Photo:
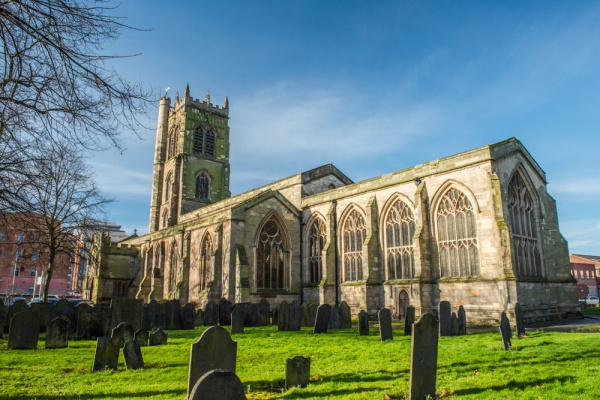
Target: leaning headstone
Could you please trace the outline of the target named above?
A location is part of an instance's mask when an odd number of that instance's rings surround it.
[[[338,307],[339,313],[340,329],[348,329],[352,328],[351,311],[351,310],[348,304],[344,301],[342,301]]]
[[[165,307],[163,303],[159,303],[153,299],[144,307],[142,328],[148,330],[161,328],[162,329],[167,329],[166,322]]]
[[[303,303],[301,307],[302,315],[302,326],[305,327],[312,326],[310,325],[309,308],[309,304],[305,302],[306,303]]]
[[[501,317],[500,330],[502,338],[503,344],[505,350],[510,350],[511,348],[511,339],[512,333],[510,323],[508,318],[505,312],[502,312]]]
[[[464,307],[461,305],[459,308],[458,313],[459,333],[459,335],[466,335],[467,333],[467,328],[466,313]]]
[[[180,328],[183,330],[190,330],[194,329],[194,323],[196,314],[194,305],[190,303],[186,303],[181,310],[181,324]]]
[[[289,331],[299,331],[301,327],[302,319],[302,314],[301,307],[299,301],[295,300],[290,303],[289,309]]]
[[[458,318],[455,312],[452,312],[451,321],[451,336],[457,336],[460,334],[459,331],[459,323]]]
[[[310,357],[297,356],[293,358],[288,358],[286,361],[286,374],[285,387],[290,388],[296,386],[304,387],[308,385],[310,378]]]
[[[192,391],[193,387],[201,376],[214,369],[221,369],[233,372],[235,373],[236,369],[237,343],[232,340],[228,332],[223,328],[219,326],[213,326],[204,331],[198,340],[191,345],[189,366],[188,383],[188,398]]]
[[[33,312],[28,310],[15,313],[10,321],[7,347],[9,350],[20,349],[37,349],[40,325],[39,317]]]
[[[103,371],[101,370],[108,369],[117,370],[120,346],[117,340],[107,337],[98,337],[97,342],[94,361],[92,372]]]
[[[330,316],[328,326],[328,330],[336,330],[340,329],[340,317],[338,308],[334,306],[332,306],[330,310]]]
[[[310,304],[309,307],[309,319],[310,327],[314,327],[316,320],[317,313],[319,305],[319,304],[314,303],[316,304]]]
[[[195,326],[203,326],[204,324],[204,311],[200,309],[199,308],[196,312],[194,323]]]
[[[111,338],[116,339],[118,342],[121,348],[127,340],[133,340],[135,332],[132,326],[127,322],[120,322],[112,331]]]
[[[409,399],[414,400],[421,400],[427,398],[434,398],[436,389],[437,359],[439,322],[430,313],[424,313],[413,326],[413,330],[411,346],[411,361],[409,391]]]
[[[289,331],[290,326],[290,311],[288,303],[284,300],[279,306],[277,310],[278,310],[278,331]]]
[[[204,325],[207,326],[212,326],[217,325],[218,321],[219,313],[219,308],[217,304],[213,301],[209,301],[205,306],[204,313]]]
[[[263,298],[258,304],[257,306],[259,315],[259,326],[269,326],[270,324],[270,306],[269,302],[265,299]]]
[[[369,326],[368,315],[365,310],[361,310],[358,315],[359,335],[362,336],[368,336],[369,334]]]
[[[46,334],[45,349],[64,348],[68,347],[68,341],[70,329],[70,321],[63,317],[53,319],[47,326],[46,329]]]
[[[415,307],[413,306],[408,306],[406,312],[406,314],[404,324],[404,335],[407,336],[411,336],[412,332],[412,327],[415,321]]]
[[[235,307],[232,312],[231,319],[231,333],[233,334],[244,333],[244,313],[241,307]]]
[[[524,337],[525,335],[525,330],[522,311],[520,303],[516,303],[514,311],[515,313],[515,319],[517,336],[520,337]]]
[[[164,304],[166,325],[167,330],[181,330],[181,306],[179,300],[175,300],[170,300]]]
[[[190,400],[247,400],[243,384],[234,372],[220,369],[213,369],[200,377],[194,385],[187,399]]]
[[[331,310],[331,306],[328,304],[323,304],[318,307],[316,319],[313,331],[313,333],[327,333],[329,322]]]
[[[127,340],[123,347],[123,353],[126,366],[127,370],[135,370],[144,368],[144,363],[140,347],[134,340]]]
[[[381,341],[393,340],[392,326],[391,319],[391,314],[390,310],[386,308],[381,308],[378,313],[378,320],[379,324],[380,336]]]
[[[141,347],[148,346],[149,340],[149,334],[148,330],[142,329],[138,329],[134,334],[134,341],[135,341],[137,345]]]
[[[167,343],[168,338],[168,334],[163,331],[163,330],[159,328],[159,329],[154,332],[149,333],[149,346],[164,345],[168,344]]]
[[[219,304],[218,306],[219,310],[219,325],[224,326],[230,325],[231,321],[232,303],[226,299],[222,299]]]
[[[447,301],[441,301],[438,306],[439,326],[440,331],[439,334],[441,336],[451,336],[451,304]]]

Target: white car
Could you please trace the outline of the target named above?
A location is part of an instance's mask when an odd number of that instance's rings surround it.
[[[599,297],[595,296],[587,296],[586,299],[586,304],[589,305],[599,305],[600,302]]]

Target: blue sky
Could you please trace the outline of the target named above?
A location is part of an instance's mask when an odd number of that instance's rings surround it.
[[[141,82],[160,91],[169,86],[171,99],[189,83],[192,97],[203,99],[208,89],[213,103],[222,104],[226,95],[230,100],[231,190],[233,195],[287,176],[331,162],[356,182],[515,136],[522,141],[547,174],[549,192],[557,201],[561,231],[568,241],[571,253],[600,254],[600,177],[598,165],[600,141],[600,2],[520,1],[188,1],[173,2],[132,0],[124,2],[114,13],[126,17],[126,23],[150,31],[128,31],[104,50],[109,54],[139,54],[113,63],[125,78]],[[141,139],[125,137],[126,152],[106,151],[90,158],[102,189],[115,199],[108,215],[128,232],[147,232],[157,109],[144,120],[148,128]]]

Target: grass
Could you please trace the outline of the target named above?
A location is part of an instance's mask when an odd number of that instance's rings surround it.
[[[380,342],[376,330],[371,330],[371,336],[358,336],[354,328],[321,335],[313,335],[310,329],[304,328],[299,332],[278,332],[276,327],[246,328],[246,334],[232,335],[238,345],[237,373],[246,388],[248,399],[384,399],[386,395],[393,399],[407,399],[410,370],[410,338],[402,336],[402,331],[394,331],[394,341]],[[598,399],[597,377],[600,372],[598,337],[595,333],[558,333],[535,331],[520,339],[513,338],[513,350],[503,351],[499,333],[492,332],[440,338],[438,356],[437,399]],[[146,370],[126,371],[121,354],[118,371],[91,372],[96,341],[71,341],[67,349],[44,350],[40,339],[40,349],[33,351],[6,351],[6,337],[0,341],[0,399],[185,399],[186,393],[190,344],[200,336],[203,327],[191,331],[169,331],[169,345],[142,348]],[[311,356],[311,384],[305,388],[284,389],[285,359],[296,355]]]

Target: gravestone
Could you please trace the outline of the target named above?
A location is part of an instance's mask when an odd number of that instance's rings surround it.
[[[111,300],[110,304],[111,312],[111,329],[123,322],[129,323],[134,332],[142,327],[144,308],[144,302],[140,299],[131,299],[120,297]]]
[[[290,311],[288,303],[284,299],[277,309],[278,311],[278,331],[290,331]]]
[[[437,359],[438,349],[438,340],[439,322],[430,313],[424,313],[413,326],[411,346],[411,360],[409,390],[409,399],[414,400],[421,400],[427,398],[434,398],[436,390]]]
[[[164,345],[168,344],[167,343],[168,338],[168,334],[163,331],[163,330],[159,328],[159,329],[154,332],[149,333],[149,346]]]
[[[295,300],[290,303],[289,309],[289,331],[299,331],[301,327],[302,319],[302,314],[301,307],[299,301]]]
[[[122,347],[127,340],[133,340],[135,332],[132,326],[127,322],[121,322],[113,329],[111,334],[111,338],[117,340],[120,347]]]
[[[123,354],[127,370],[135,370],[144,368],[144,363],[140,347],[134,340],[127,340],[123,347]]]
[[[258,304],[257,306],[259,315],[259,326],[269,326],[270,324],[270,306],[269,302],[265,299],[263,298]]]
[[[149,334],[148,330],[142,329],[140,329],[135,332],[134,336],[134,340],[138,346],[142,347],[147,346],[148,346],[149,340]]]
[[[243,384],[234,372],[220,369],[213,369],[200,377],[193,387],[187,399],[188,400],[247,400]]]
[[[99,321],[102,334],[101,336],[110,336],[113,327],[111,325],[112,316],[112,311],[109,305],[103,304],[96,304],[93,308],[97,315]]]
[[[317,312],[316,319],[313,331],[313,333],[327,333],[329,322],[331,310],[331,306],[328,304],[323,304],[318,307]]]
[[[369,334],[369,326],[368,315],[365,310],[361,310],[358,315],[359,335],[362,336],[368,336]]]
[[[164,304],[166,325],[167,330],[181,330],[181,306],[179,300],[170,300]]]
[[[336,330],[340,329],[340,317],[338,308],[334,306],[332,306],[330,310],[330,316],[328,326],[328,330]]]
[[[411,336],[412,332],[412,327],[414,323],[415,319],[415,307],[413,306],[408,306],[406,312],[406,314],[404,324],[404,335],[407,336]]]
[[[212,370],[217,369],[221,369],[235,373],[236,369],[237,343],[232,340],[228,332],[223,328],[219,326],[213,326],[204,331],[199,339],[191,345],[189,366],[188,383],[188,396],[190,395],[195,384],[203,375]]]
[[[460,334],[459,331],[459,323],[458,318],[455,312],[452,312],[451,321],[451,336],[457,336]]]
[[[76,308],[78,314],[76,332],[77,339],[82,340],[88,340],[97,337],[103,336],[104,334],[101,329],[101,323],[96,312],[94,307],[90,306],[89,304],[81,303]]]
[[[38,316],[40,320],[40,329],[45,330],[47,326],[50,321],[52,306],[50,303],[44,302],[38,302],[34,303],[31,303],[30,306],[31,311],[35,312]]]
[[[339,311],[340,329],[348,329],[352,328],[351,311],[351,310],[348,304],[344,301],[342,301],[338,307]]]
[[[309,304],[305,302],[306,303],[303,303],[301,307],[302,315],[302,326],[305,327],[311,326],[310,323],[309,308]]]
[[[166,320],[165,309],[164,304],[159,303],[155,300],[151,300],[144,308],[143,317],[143,321],[142,328],[148,330],[161,328],[162,329],[167,329]]]
[[[250,325],[248,326],[255,327],[260,326],[260,319],[259,308],[258,304],[254,303],[250,304]]]
[[[5,329],[8,329],[8,322],[7,318],[8,312],[8,306],[5,306],[2,298],[0,298],[0,337],[1,339]]]
[[[462,305],[459,307],[458,314],[459,334],[460,335],[466,335],[467,333],[467,328],[466,313],[464,308]]]
[[[319,305],[319,304],[314,303],[309,305],[309,325],[310,327],[314,327],[316,320],[317,313]]]
[[[244,313],[241,307],[235,307],[232,312],[231,319],[231,333],[233,334],[244,333]]]
[[[502,337],[503,345],[505,350],[510,350],[511,348],[511,339],[512,333],[510,323],[508,318],[505,312],[502,312],[501,316],[500,331]]]
[[[212,326],[217,325],[219,316],[219,308],[217,304],[213,301],[209,301],[205,306],[204,313],[204,325],[207,326]]]
[[[438,306],[439,326],[440,331],[439,334],[441,336],[451,336],[451,304],[447,301],[441,301]]]
[[[221,299],[221,300],[218,306],[219,308],[219,325],[224,326],[231,325],[231,321],[232,303],[225,299]]]
[[[21,349],[37,349],[40,325],[39,317],[32,311],[27,310],[16,313],[12,317],[10,323],[7,348],[10,350]]]
[[[380,340],[383,341],[389,340],[393,340],[392,326],[391,319],[391,314],[390,310],[386,308],[381,308],[378,313],[378,318],[380,334]]]
[[[520,303],[516,303],[514,310],[515,314],[515,319],[517,336],[520,337],[524,337],[525,335],[525,328],[523,320],[523,315]]]
[[[49,322],[46,328],[46,334],[45,347],[46,349],[61,348],[68,348],[68,341],[70,330],[70,321],[63,317],[59,317],[61,318],[56,318]]]
[[[278,308],[274,308],[272,311],[272,320],[271,322],[273,326],[278,326],[279,322],[279,312]]]
[[[120,346],[117,340],[107,337],[98,337],[97,342],[92,372],[96,372],[108,369],[117,370]]]
[[[6,319],[7,317],[6,322],[7,328],[9,328],[11,319],[16,313],[26,311],[31,311],[27,305],[27,302],[23,300],[16,300],[13,305],[9,306],[8,309]]]
[[[304,387],[308,385],[310,378],[310,357],[297,356],[293,358],[288,358],[286,361],[286,372],[285,387],[289,389],[290,388],[296,386]]]
[[[56,318],[65,317],[69,319],[70,323],[70,328],[74,334],[76,332],[77,324],[77,312],[72,304],[65,299],[61,299],[51,307],[51,315],[50,320],[54,320]]]
[[[190,330],[194,329],[195,323],[195,318],[196,314],[194,305],[190,303],[186,303],[181,310],[181,324],[180,328],[183,330]]]
[[[198,309],[196,312],[195,321],[194,319],[194,324],[196,327],[199,326],[203,326],[204,324],[204,312],[202,309]]]

